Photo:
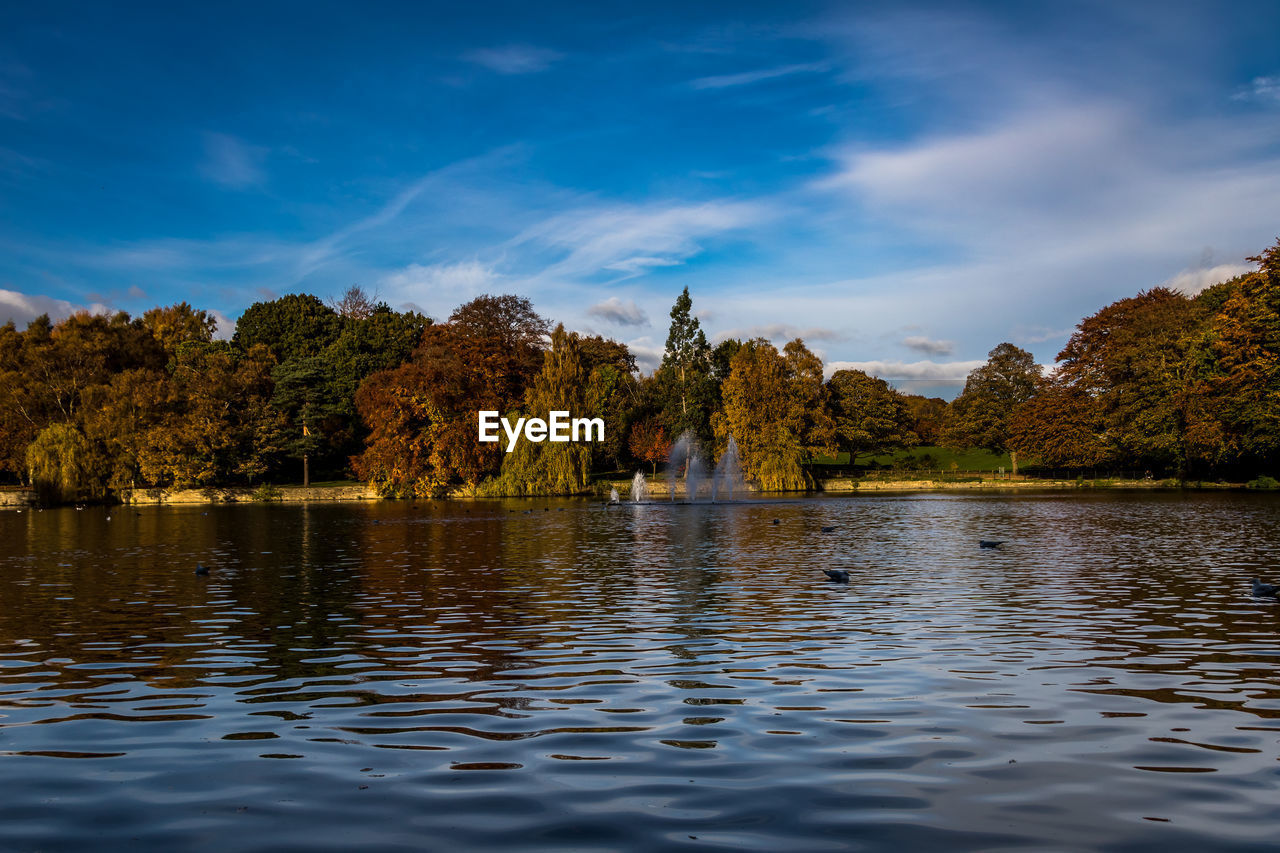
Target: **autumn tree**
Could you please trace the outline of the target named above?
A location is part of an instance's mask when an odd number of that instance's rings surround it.
[[[882,379],[873,377],[862,371],[845,369],[836,371],[827,383],[831,411],[834,417],[836,441],[839,447],[850,454],[851,464],[859,453],[876,452],[916,444],[917,438],[911,427],[911,419],[902,395]]]
[[[0,468],[26,476],[26,448],[40,432],[53,423],[80,425],[86,392],[109,383],[116,373],[137,369],[159,370],[168,358],[158,341],[142,323],[123,312],[110,315],[79,312],[54,325],[47,316],[36,317],[21,334],[10,323],[0,328],[0,453]]]
[[[1196,401],[1217,413],[1221,423],[1221,440],[1233,456],[1254,468],[1274,470],[1280,463],[1280,240],[1260,255],[1249,259],[1260,267],[1217,291],[1222,303],[1208,322],[1203,344],[1205,359],[1200,369],[1202,397]],[[1204,418],[1192,419],[1204,430]]]
[[[40,430],[49,420],[49,413],[32,380],[33,361],[39,348],[36,340],[47,341],[52,328],[47,315],[36,319],[29,325],[27,333],[18,332],[12,320],[0,327],[0,469],[15,477],[26,478],[26,449]]]
[[[274,391],[272,372],[276,358],[260,344],[245,352],[224,341],[181,347],[162,387],[154,391],[160,411],[136,444],[138,476],[143,486],[190,487],[253,482],[262,478],[283,454],[282,440],[287,426],[281,414],[269,405]],[[128,424],[127,418],[117,418],[119,423]]]
[[[1031,398],[1016,409],[1009,420],[1008,445],[1011,451],[1037,460],[1043,465],[1055,468],[1091,469],[1113,462],[1112,450],[1107,439],[1104,413],[1096,398],[1083,389],[1062,381],[1043,380]]]
[[[940,398],[909,394],[902,396],[903,405],[908,418],[910,431],[915,435],[918,444],[930,446],[939,444],[948,408],[947,401]]]
[[[732,358],[730,374],[722,385],[723,407],[713,418],[716,440],[723,445],[731,435],[737,443],[746,477],[757,481],[764,490],[795,490],[809,487],[813,481],[804,467],[817,447],[835,436],[829,420],[817,419],[804,407],[822,395],[820,361],[815,370],[812,357],[799,341],[785,357],[766,339],[755,339],[744,343]]]
[[[217,321],[208,311],[195,309],[184,301],[168,307],[156,307],[145,312],[142,316],[142,323],[151,333],[166,353],[174,353],[182,343],[206,343],[212,340],[217,327]]]
[[[1197,372],[1196,344],[1206,313],[1202,304],[1168,288],[1155,288],[1115,302],[1081,321],[1058,357],[1057,379],[1093,399],[1101,409],[1107,447],[1116,461],[1152,469],[1171,469],[1183,477],[1196,454],[1189,453],[1188,436],[1199,410],[1193,405]]]
[[[606,464],[614,468],[622,468],[627,448],[626,440],[631,424],[638,412],[642,394],[636,372],[636,359],[625,344],[598,336],[579,336],[578,345],[584,369],[588,374],[585,402],[586,409],[582,416],[603,418],[606,426],[604,440],[591,443],[593,467],[598,468]]]
[[[496,296],[484,294],[458,307],[449,318],[449,323],[460,337],[471,342],[473,351],[483,356],[486,362],[484,370],[497,385],[496,392],[508,405],[519,406],[526,388],[543,364],[542,354],[550,327],[548,321],[536,313],[527,298],[508,294]]]
[[[477,413],[483,409],[507,413],[516,407],[505,395],[511,377],[498,372],[511,366],[499,349],[502,345],[498,339],[461,331],[451,323],[426,326],[420,343],[408,361],[398,367],[374,373],[361,384],[356,396],[356,406],[369,432],[364,451],[351,461],[358,476],[374,484],[382,492],[395,495],[444,496],[454,485],[474,490],[485,476],[497,473],[504,457],[501,443],[479,443]]]
[[[661,418],[652,415],[635,423],[630,430],[629,445],[632,454],[638,459],[651,464],[655,477],[657,464],[666,461],[670,456],[671,442],[667,436]]]
[[[787,396],[790,410],[788,428],[801,442],[807,457],[834,453],[836,444],[836,432],[828,401],[828,390],[823,378],[824,368],[821,360],[807,348],[799,337],[784,345],[783,354],[788,380]]]
[[[1010,343],[1002,343],[989,352],[988,362],[970,372],[963,393],[952,402],[942,437],[943,443],[951,447],[980,447],[996,452],[1011,451],[1012,471],[1017,475],[1018,463],[1016,453],[1009,445],[1009,422],[1017,408],[1034,395],[1041,370],[1030,353]]]
[[[166,370],[132,369],[115,374],[107,384],[94,386],[86,390],[80,423],[86,438],[100,448],[104,466],[103,475],[106,487],[116,491],[154,485],[143,476],[142,463],[147,453],[149,436],[158,426],[172,427],[175,414],[183,401],[176,399]]]

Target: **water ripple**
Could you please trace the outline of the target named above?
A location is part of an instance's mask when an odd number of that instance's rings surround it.
[[[259,850],[389,849],[678,850],[712,845],[747,850],[1204,847],[1222,851],[1271,849],[1280,740],[1280,604],[1249,596],[1248,578],[1266,575],[1280,538],[1280,519],[1266,495],[885,495],[608,509],[578,501],[282,507],[147,508],[107,523],[99,510],[0,514],[0,760],[0,767],[19,780],[0,805],[0,846],[18,849]],[[849,585],[828,583],[821,567],[846,569]],[[1006,547],[981,551],[976,540],[999,535]],[[206,579],[189,571],[197,561],[215,567]]]

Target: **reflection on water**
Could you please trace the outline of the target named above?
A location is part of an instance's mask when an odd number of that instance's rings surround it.
[[[417,849],[670,850],[688,848],[808,850],[1199,845],[1222,849],[1274,849],[1280,769],[1280,604],[1248,595],[1251,576],[1279,577],[1280,516],[1265,495],[1057,495],[1038,496],[869,496],[701,505],[604,506],[574,501],[147,508],[0,513],[0,769],[9,783],[0,806],[0,847],[49,851],[118,846],[152,850]],[[821,567],[848,569],[849,585],[828,583]],[[980,537],[1008,540],[1001,550],[978,549]]]

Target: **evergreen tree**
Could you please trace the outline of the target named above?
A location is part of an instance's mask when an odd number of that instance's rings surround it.
[[[696,317],[691,314],[692,301],[687,286],[673,305],[669,332],[662,362],[656,375],[659,400],[668,434],[675,439],[689,430],[702,442],[711,439],[710,417],[716,401],[716,386],[711,374],[711,349]]]

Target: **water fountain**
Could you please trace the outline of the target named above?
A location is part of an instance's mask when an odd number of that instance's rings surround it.
[[[644,503],[649,501],[649,489],[645,478],[642,472],[637,471],[633,479],[631,489],[631,500],[635,503]]]
[[[735,439],[731,435],[717,465],[713,476],[711,497],[712,501],[723,500],[734,500],[737,494],[745,491],[745,481],[742,471],[739,453]]]
[[[611,488],[610,493],[610,503],[619,503],[619,494],[615,488]]]
[[[684,468],[686,500],[691,502],[697,499],[698,491],[705,477],[705,469],[696,437],[691,431],[685,431],[671,449],[669,457],[668,482],[668,489],[670,500],[675,501],[675,481],[680,468]]]
[[[702,487],[709,481],[710,501],[732,500],[746,488],[738,449],[735,439],[730,435],[726,448],[714,470],[709,477],[695,436],[687,430],[672,447],[669,458],[668,491],[671,500],[675,501],[675,482],[682,466],[684,470],[686,501],[695,502],[699,500]]]

